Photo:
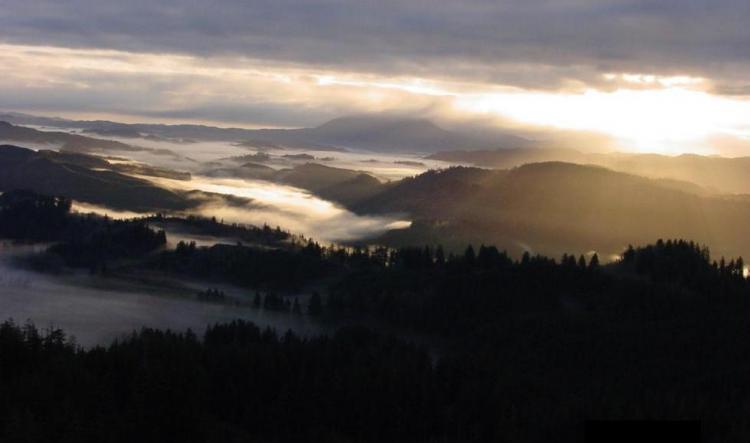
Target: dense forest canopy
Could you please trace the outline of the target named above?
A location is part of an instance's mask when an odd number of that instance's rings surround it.
[[[622,250],[620,259],[607,265],[595,254],[552,258],[526,253],[517,258],[491,245],[467,246],[461,253],[446,252],[442,247],[401,248],[324,246],[274,229],[226,225],[211,219],[179,219],[161,216],[125,221],[69,213],[70,201],[18,191],[0,195],[0,236],[54,242],[43,257],[54,257],[66,267],[86,267],[104,275],[124,265],[214,282],[230,282],[246,288],[255,308],[310,315],[320,321],[355,316],[428,336],[441,345],[429,350],[361,328],[341,329],[336,335],[304,338],[288,333],[281,336],[241,322],[211,327],[200,339],[195,333],[146,330],[107,346],[83,350],[66,340],[63,331],[38,332],[34,327],[5,323],[0,330],[0,383],[5,394],[0,402],[0,437],[4,439],[95,441],[169,440],[192,441],[484,441],[578,441],[584,419],[701,419],[708,442],[747,440],[750,385],[742,373],[750,364],[750,287],[741,258],[714,259],[706,247],[687,240],[663,240]],[[205,247],[180,242],[174,250],[164,249],[165,234],[149,225],[170,220],[200,230],[237,235],[253,242]],[[225,303],[223,291],[208,288],[197,295],[202,303]],[[303,304],[286,296],[323,287]]]

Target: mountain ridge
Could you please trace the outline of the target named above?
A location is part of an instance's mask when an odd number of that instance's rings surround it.
[[[602,153],[592,153],[570,149],[524,148],[518,149],[477,150],[448,151],[432,154],[427,158],[455,164],[470,164],[475,166],[506,169],[528,163],[546,161],[562,161],[571,163],[599,165],[616,171],[629,173],[650,178],[676,180],[693,183],[715,193],[750,194],[750,181],[747,177],[750,166],[750,157],[727,157],[686,154],[671,156],[654,153],[626,153],[622,152]]]
[[[750,241],[745,234],[747,221],[750,217],[750,200],[719,196],[708,196],[682,189],[677,185],[592,165],[580,165],[562,162],[546,162],[529,164],[507,170],[493,170],[470,167],[455,167],[440,171],[431,171],[396,183],[374,196],[351,205],[359,213],[404,213],[416,221],[411,229],[390,232],[383,240],[394,245],[431,243],[443,238],[458,244],[491,242],[518,253],[520,244],[528,245],[532,250],[554,255],[567,251],[617,251],[644,238],[695,238],[727,256],[750,256]]]
[[[468,149],[491,148],[502,146],[526,146],[530,144],[530,140],[508,133],[479,134],[445,129],[425,118],[373,114],[346,116],[333,119],[314,127],[290,129],[259,129],[225,128],[203,125],[130,124],[107,121],[80,121],[42,117],[13,113],[0,113],[0,120],[6,120],[14,124],[80,129],[88,133],[100,131],[101,135],[127,134],[129,138],[138,134],[145,137],[150,135],[176,140],[206,140],[235,142],[251,147],[255,146],[298,147],[314,150],[360,149],[382,152],[416,151],[428,153],[454,149]]]

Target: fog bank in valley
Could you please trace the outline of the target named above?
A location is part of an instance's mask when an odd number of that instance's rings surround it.
[[[162,186],[185,190],[198,190],[211,193],[241,197],[252,201],[248,205],[227,205],[225,201],[218,199],[213,203],[208,203],[195,210],[198,214],[208,217],[215,217],[226,222],[259,225],[267,224],[273,227],[279,226],[294,233],[303,234],[317,240],[326,242],[345,241],[374,237],[390,229],[407,228],[410,223],[397,217],[389,216],[364,216],[355,214],[331,202],[319,198],[306,191],[293,187],[257,180],[228,179],[195,176],[189,181],[183,181],[159,178],[149,178]]]
[[[264,311],[245,306],[201,302],[189,298],[191,293],[167,295],[157,287],[125,286],[117,288],[102,288],[103,280],[88,275],[56,276],[41,274],[24,270],[12,265],[12,257],[43,249],[43,247],[19,247],[0,242],[0,322],[11,318],[17,323],[33,322],[39,328],[60,327],[67,333],[74,336],[78,343],[86,347],[101,344],[106,344],[133,331],[146,327],[183,331],[190,328],[200,334],[210,324],[225,322],[240,318],[253,321],[261,326],[270,326],[282,331],[289,329],[301,334],[321,333],[323,326],[307,317]],[[229,295],[249,301],[252,297],[251,292],[228,288],[222,288]]]

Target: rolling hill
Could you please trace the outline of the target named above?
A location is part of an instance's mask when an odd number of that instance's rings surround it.
[[[62,196],[89,203],[104,205],[112,208],[139,211],[182,210],[195,206],[198,202],[178,193],[158,187],[148,181],[128,176],[107,168],[109,164],[106,160],[94,156],[60,154],[48,151],[37,152],[29,149],[8,145],[0,145],[0,191],[19,189],[29,190],[49,195]]]
[[[653,178],[689,181],[716,193],[750,193],[750,180],[747,175],[750,171],[750,157],[734,157],[704,156],[692,154],[673,156],[654,154],[622,153],[588,153],[567,149],[532,149],[508,149],[440,152],[429,156],[429,158],[453,163],[505,169],[528,163],[550,161],[559,161],[603,166],[614,170]]]
[[[496,244],[516,253],[525,250],[549,254],[592,251],[615,253],[629,244],[645,243],[656,238],[690,238],[708,245],[722,256],[750,256],[750,239],[747,235],[747,224],[750,219],[750,200],[734,197],[707,196],[683,190],[692,187],[675,182],[665,182],[614,171],[601,167],[555,162],[529,164],[508,170],[487,170],[476,168],[456,167],[441,171],[433,171],[399,182],[368,199],[352,204],[354,210],[365,213],[404,213],[416,220],[411,229],[392,232],[383,240],[395,244],[452,242],[458,245],[468,242]]]
[[[123,143],[111,140],[103,140],[64,132],[50,131],[42,131],[26,127],[13,125],[7,122],[0,121],[0,140],[18,143],[31,143],[37,145],[47,145],[58,148],[62,151],[71,152],[87,152],[118,151],[135,151],[144,149]]]

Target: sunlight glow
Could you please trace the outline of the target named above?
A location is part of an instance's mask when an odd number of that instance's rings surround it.
[[[456,101],[457,108],[469,112],[504,115],[524,123],[576,130],[595,131],[609,134],[640,151],[671,153],[684,152],[686,143],[700,146],[700,141],[713,134],[747,135],[750,131],[750,102],[726,98],[679,87],[641,90],[621,89],[611,92],[603,92],[591,89],[581,94],[537,93],[509,93],[463,96]],[[691,151],[696,152],[696,146],[691,146]]]
[[[36,95],[69,94],[71,102],[102,101],[101,106],[122,102],[124,111],[112,110],[112,117],[96,113],[102,110],[77,110],[87,118],[110,118],[121,121],[135,120],[185,122],[172,116],[173,111],[197,109],[198,114],[190,122],[228,124],[252,127],[260,123],[244,121],[246,114],[240,111],[250,103],[273,103],[281,110],[328,110],[328,118],[357,113],[395,112],[449,121],[477,118],[533,131],[553,129],[593,132],[612,137],[622,149],[670,154],[689,152],[715,155],[731,143],[743,144],[750,140],[750,99],[712,94],[710,79],[685,75],[665,76],[648,73],[627,72],[603,74],[604,87],[600,89],[540,91],[511,87],[507,85],[418,77],[381,75],[260,62],[256,60],[215,58],[210,60],[185,55],[136,53],[117,51],[0,44],[0,75],[5,76],[0,98],[31,87]],[[201,114],[200,109],[221,109],[217,122]],[[715,137],[731,138],[720,146]],[[57,113],[76,113],[75,106]],[[734,151],[742,154],[747,146],[741,146]],[[132,100],[141,95],[149,100]],[[151,115],[166,116],[151,119]]]
[[[433,96],[455,96],[459,94],[450,92],[436,85],[421,79],[412,79],[388,82],[378,81],[365,81],[341,78],[330,75],[317,76],[317,83],[321,86],[337,85],[348,86],[398,90],[415,94]]]
[[[679,76],[660,76],[651,74],[635,73],[607,73],[602,76],[608,81],[620,81],[636,85],[641,85],[665,87],[694,87],[707,84],[707,80],[701,77]]]

